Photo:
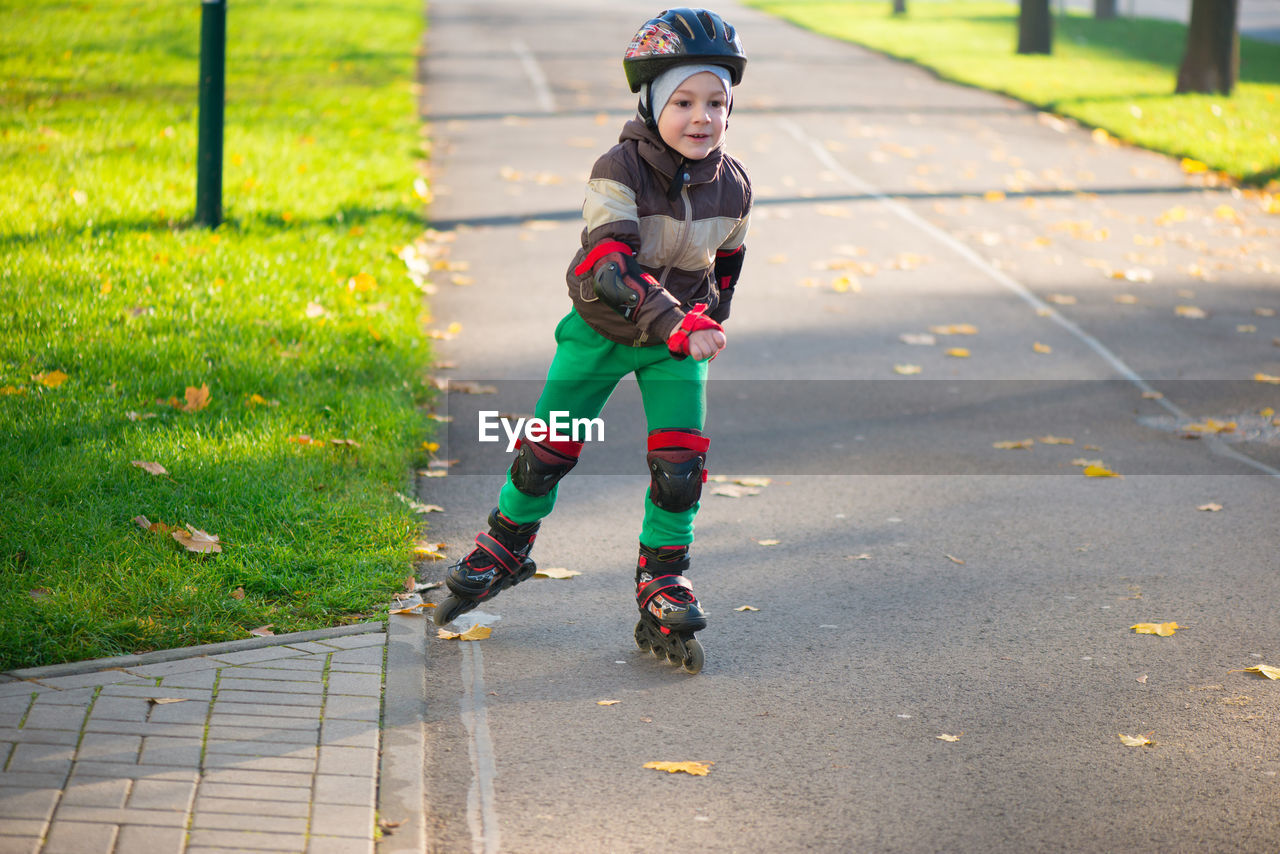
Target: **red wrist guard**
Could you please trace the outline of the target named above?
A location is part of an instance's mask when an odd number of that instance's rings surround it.
[[[694,332],[702,330],[714,330],[723,331],[723,327],[718,323],[703,313],[707,307],[703,304],[697,304],[689,312],[685,314],[681,322],[667,339],[667,345],[672,354],[681,358],[689,356],[689,337]]]

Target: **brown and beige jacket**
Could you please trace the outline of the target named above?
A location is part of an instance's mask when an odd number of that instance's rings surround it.
[[[575,309],[592,328],[614,342],[636,346],[662,344],[695,304],[703,303],[710,318],[726,318],[731,290],[721,294],[713,275],[716,255],[742,248],[747,233],[752,196],[749,179],[741,163],[718,149],[700,161],[685,161],[662,142],[657,133],[636,117],[624,126],[619,143],[596,161],[586,190],[582,244],[569,266],[567,284]],[[633,319],[627,320],[595,297],[592,271],[576,274],[592,248],[605,241],[621,241],[634,250],[637,262],[663,286],[647,297]],[[679,167],[688,177],[675,200],[667,198],[674,174]]]

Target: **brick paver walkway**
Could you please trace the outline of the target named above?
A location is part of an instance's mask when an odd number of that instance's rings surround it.
[[[80,674],[0,683],[0,854],[162,854],[271,851],[337,854],[373,852],[386,633],[379,631]]]

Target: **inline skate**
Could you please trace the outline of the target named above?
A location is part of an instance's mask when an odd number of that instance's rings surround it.
[[[433,619],[436,626],[444,626],[502,591],[531,577],[537,566],[529,556],[540,521],[519,524],[506,517],[495,507],[488,518],[489,531],[476,535],[476,548],[447,570],[445,583],[451,594],[435,608]]]
[[[682,665],[689,674],[697,674],[704,664],[704,651],[694,634],[707,626],[707,616],[694,595],[689,581],[681,574],[689,568],[688,546],[675,546],[652,549],[641,544],[636,573],[637,601],[641,617],[635,628],[635,642],[642,651],[651,651],[658,658],[665,656],[671,663]]]

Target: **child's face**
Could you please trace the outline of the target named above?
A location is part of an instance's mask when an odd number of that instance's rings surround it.
[[[725,90],[719,78],[710,72],[701,72],[686,79],[671,96],[658,118],[658,129],[663,141],[689,160],[700,160],[721,144],[727,126],[728,106]]]

